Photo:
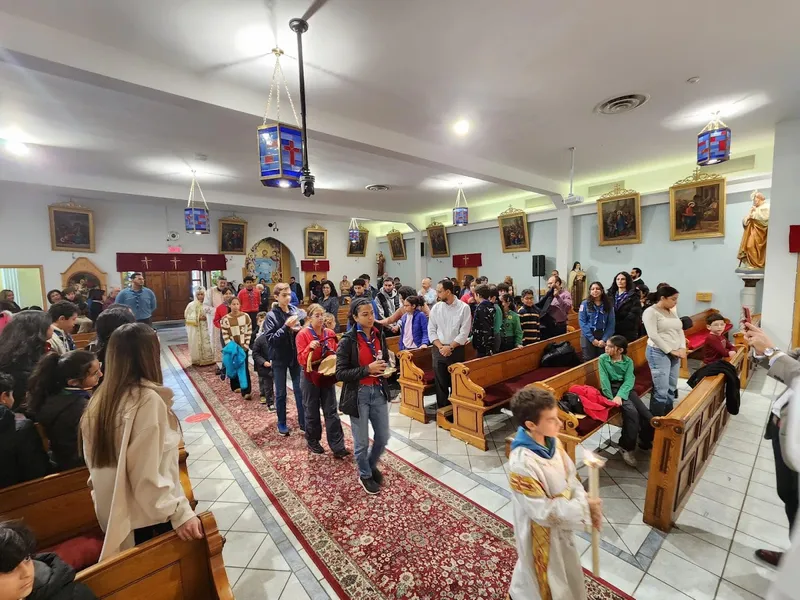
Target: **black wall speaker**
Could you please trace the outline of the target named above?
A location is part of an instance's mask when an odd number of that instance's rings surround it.
[[[424,242],[420,242],[420,256],[424,258],[426,255],[425,248],[425,244]]]
[[[532,255],[532,277],[541,277],[545,276],[545,255]]]

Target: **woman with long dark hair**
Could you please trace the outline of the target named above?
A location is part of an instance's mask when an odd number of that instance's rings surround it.
[[[51,318],[47,312],[28,310],[17,313],[5,328],[0,336],[0,372],[6,373],[12,376],[14,380],[14,404],[12,408],[15,412],[24,405],[30,375],[40,359],[49,349],[49,340],[52,336],[54,331]]]
[[[676,310],[679,294],[678,290],[670,286],[659,287],[656,293],[656,302],[645,311],[643,319],[648,339],[646,354],[653,381],[653,388],[650,408],[653,416],[664,416],[672,410],[674,400],[677,396],[677,387],[680,364],[680,360],[686,356],[686,341],[681,321]]]
[[[105,378],[91,398],[81,420],[80,435],[83,456],[89,469],[90,485],[97,518],[105,534],[100,561],[105,560],[127,549],[173,530],[181,540],[202,539],[202,525],[192,509],[181,485],[178,458],[181,433],[179,422],[172,409],[173,392],[164,386],[160,360],[160,344],[155,331],[145,323],[125,324],[115,331],[110,338],[106,358]]]
[[[333,282],[325,278],[321,283],[322,297],[318,302],[325,312],[333,315],[335,320],[335,331],[339,331],[338,314],[339,301],[336,288]]]
[[[90,350],[95,353],[99,362],[104,365],[107,346],[112,333],[122,326],[136,321],[134,314],[127,305],[114,305],[103,311],[99,316],[95,325],[96,338],[90,346]]]
[[[614,281],[607,291],[614,305],[615,317],[615,334],[624,336],[630,343],[639,338],[639,332],[642,315],[642,308],[639,294],[637,289],[634,285],[630,274],[626,272],[620,272],[615,276]]]
[[[615,311],[611,300],[606,293],[601,283],[596,281],[591,283],[589,287],[589,297],[581,303],[578,311],[579,323],[582,332],[581,339],[582,357],[584,361],[589,361],[602,355],[607,341],[615,334]]]

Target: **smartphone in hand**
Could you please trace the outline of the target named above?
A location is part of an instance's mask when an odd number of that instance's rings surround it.
[[[743,312],[744,316],[743,321],[745,323],[752,323],[752,317],[751,312],[749,307],[743,307]]]

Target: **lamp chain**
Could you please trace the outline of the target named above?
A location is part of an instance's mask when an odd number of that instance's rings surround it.
[[[262,125],[266,125],[268,118],[272,100],[273,92],[275,92],[276,100],[276,120],[280,122],[280,86],[278,77],[283,81],[283,85],[296,123],[300,127],[300,123],[280,62],[280,57],[283,53],[279,48],[272,49],[276,59],[269,91],[268,100],[264,116]]]

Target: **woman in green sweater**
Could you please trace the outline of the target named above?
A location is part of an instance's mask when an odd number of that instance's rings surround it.
[[[621,407],[623,420],[622,432],[619,445],[622,449],[623,460],[630,466],[636,467],[635,451],[637,436],[639,440],[639,447],[644,450],[649,450],[652,446],[654,432],[651,424],[652,414],[634,390],[635,377],[633,360],[627,356],[628,341],[624,336],[615,335],[607,340],[604,354],[600,356],[598,371],[603,395]]]
[[[500,304],[502,308],[502,323],[500,331],[501,342],[500,347],[501,352],[523,347],[523,334],[519,316],[515,311],[514,301],[512,296],[507,294],[500,297]]]

